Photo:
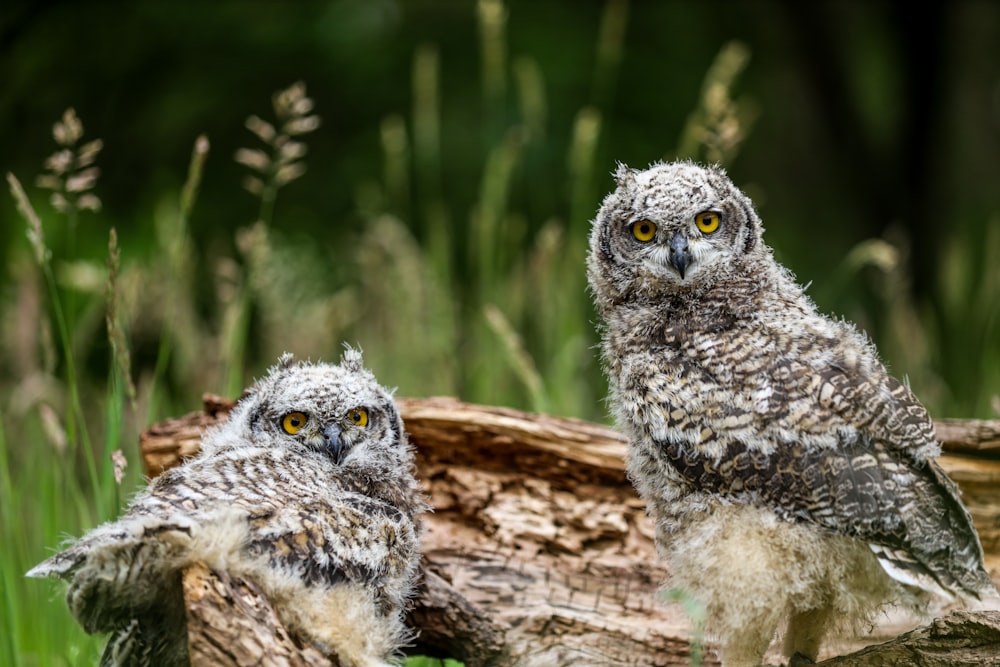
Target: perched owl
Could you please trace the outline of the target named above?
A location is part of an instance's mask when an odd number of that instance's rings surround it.
[[[239,400],[226,422],[205,433],[200,454],[154,479],[119,520],[102,525],[28,572],[31,577],[58,576],[70,582],[66,603],[88,633],[111,633],[101,665],[186,665],[187,650],[180,570],[198,560],[214,570],[254,581],[272,603],[289,630],[349,667],[386,665],[411,636],[403,624],[404,606],[413,590],[419,562],[420,515],[426,508],[413,475],[412,454],[393,398],[362,365],[361,353],[348,347],[339,365],[296,362],[287,354]]]
[[[627,470],[656,524],[657,548],[672,570],[672,585],[688,590],[705,605],[710,630],[720,637],[726,666],[758,665],[783,617],[789,621],[783,649],[795,665],[814,661],[825,633],[836,623],[865,620],[904,591],[897,581],[968,600],[997,596],[984,567],[982,547],[957,489],[933,459],[940,453],[931,419],[908,388],[887,374],[871,343],[850,324],[822,316],[787,270],[777,263],[762,239],[762,225],[749,199],[718,169],[679,161],[639,171],[619,166],[616,190],[606,197],[592,226],[587,275],[603,325],[603,354],[616,421],[629,438]]]

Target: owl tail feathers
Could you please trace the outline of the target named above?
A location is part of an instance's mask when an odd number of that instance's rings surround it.
[[[929,567],[916,559],[909,553],[881,545],[869,544],[885,571],[896,581],[940,596],[952,601],[959,601],[969,608],[1000,608],[1000,595],[984,568],[976,563],[967,568],[949,568]]]
[[[1000,593],[997,589],[995,584],[990,578],[984,569],[980,569],[975,573],[976,577],[975,581],[976,587],[974,591],[966,587],[969,593],[964,595],[960,594],[967,607],[972,610],[1000,610]]]

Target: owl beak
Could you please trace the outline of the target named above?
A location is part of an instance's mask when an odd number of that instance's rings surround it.
[[[687,237],[682,232],[676,232],[669,241],[670,255],[669,263],[676,269],[682,280],[685,276],[686,268],[691,264],[691,257],[689,250]]]
[[[340,436],[342,432],[340,427],[336,424],[330,424],[324,428],[323,433],[325,444],[330,454],[336,463],[341,463],[346,452],[346,449]]]

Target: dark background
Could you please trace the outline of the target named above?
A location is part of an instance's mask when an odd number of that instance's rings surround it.
[[[638,167],[671,156],[688,115],[697,104],[704,75],[724,44],[739,39],[752,55],[733,92],[757,117],[730,168],[733,179],[754,195],[776,252],[812,290],[822,309],[848,315],[871,333],[900,374],[918,372],[907,365],[925,362],[949,389],[940,393],[942,411],[988,415],[997,368],[982,368],[983,358],[997,359],[997,305],[975,278],[1000,259],[996,229],[1000,219],[1000,3],[990,2],[811,2],[627,2],[627,26],[620,66],[610,74],[599,69],[596,46],[605,3],[514,0],[508,3],[507,54],[536,60],[544,78],[548,108],[545,140],[526,157],[515,177],[511,198],[531,222],[572,214],[569,193],[545,176],[564,172],[572,122],[577,110],[590,104],[603,115],[593,185],[586,195],[590,216],[611,184],[610,174],[617,159]],[[206,132],[213,146],[190,229],[200,253],[232,247],[235,229],[254,220],[258,204],[238,187],[245,169],[231,161],[234,150],[251,142],[242,122],[249,113],[268,116],[270,94],[297,80],[305,81],[324,124],[309,139],[308,174],[280,193],[274,224],[333,248],[358,224],[357,187],[381,178],[380,127],[384,117],[411,113],[413,52],[421,45],[436,45],[440,60],[443,189],[457,228],[477,197],[485,155],[518,113],[509,90],[504,119],[484,106],[476,3],[421,0],[45,2],[6,1],[0,11],[0,166],[29,184],[53,146],[49,128],[67,106],[76,108],[89,138],[101,137],[100,216],[80,219],[80,254],[102,255],[109,225],[117,227],[126,256],[140,259],[150,248],[150,213],[164,193],[180,188],[195,136]],[[891,293],[911,305],[917,327],[933,331],[933,350],[925,360],[904,359],[894,349],[882,274],[867,268],[833,290],[830,277],[856,244],[874,237],[886,238],[903,254],[902,290]],[[0,208],[0,258],[26,254],[22,223],[10,201]],[[585,230],[587,220],[568,220],[569,230]],[[421,221],[405,219],[421,240]],[[947,288],[949,272],[965,276]],[[44,193],[31,196],[44,209]]]

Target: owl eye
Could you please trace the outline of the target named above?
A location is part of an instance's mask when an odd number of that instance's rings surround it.
[[[357,408],[348,412],[348,416],[352,423],[360,427],[366,427],[369,421],[367,409],[363,408]]]
[[[281,423],[282,427],[286,433],[293,435],[297,434],[308,421],[308,417],[303,412],[293,412],[284,416]]]
[[[641,242],[648,242],[654,238],[657,228],[656,224],[648,220],[641,220],[631,224],[631,231],[635,239]]]
[[[699,230],[705,234],[710,234],[714,232],[719,228],[721,221],[721,212],[713,210],[708,210],[697,214],[695,218],[695,222]]]

